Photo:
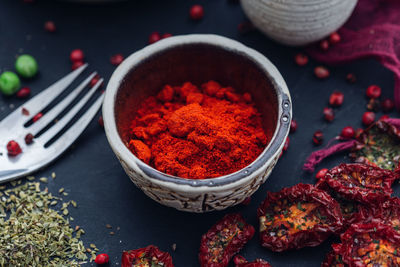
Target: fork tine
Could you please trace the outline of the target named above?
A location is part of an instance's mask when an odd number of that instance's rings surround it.
[[[51,145],[47,148],[56,152],[55,158],[57,157],[67,149],[81,134],[86,128],[93,118],[97,113],[101,106],[104,98],[104,94],[101,94],[92,106],[87,110],[85,114],[84,113],[77,122],[73,125],[62,135]]]
[[[48,112],[38,121],[33,124],[29,127],[29,132],[34,135],[35,135],[52,121],[71,103],[82,91],[90,82],[92,79],[96,74],[96,72],[94,72],[78,86],[66,97],[59,103],[55,106]]]
[[[100,79],[82,99],[64,116],[53,126],[36,139],[44,144],[45,144],[49,141],[65,127],[81,109],[91,97],[94,93],[99,87],[103,81],[103,79]]]
[[[30,119],[43,109],[67,88],[86,68],[89,65],[86,63],[77,69],[61,79],[25,103],[23,107],[29,111],[31,115],[28,120]]]

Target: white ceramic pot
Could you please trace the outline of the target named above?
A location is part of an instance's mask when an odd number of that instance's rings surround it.
[[[245,13],[255,26],[261,31],[271,38],[281,43],[294,46],[305,45],[322,39],[338,29],[346,22],[357,4],[357,0],[241,0],[242,7]]]
[[[272,63],[260,53],[236,41],[216,35],[187,35],[167,38],[145,48],[131,55],[115,70],[107,86],[103,109],[103,114],[105,130],[109,143],[124,169],[133,182],[146,194],[157,202],[180,210],[194,212],[204,212],[214,210],[221,210],[240,203],[255,192],[259,187],[267,179],[279,158],[290,127],[292,107],[289,91],[281,75]],[[117,126],[119,121],[129,119],[143,100],[150,95],[154,95],[166,84],[179,85],[186,81],[190,81],[197,85],[212,79],[224,85],[245,90],[251,93],[255,102],[263,116],[271,119],[272,124],[270,128],[273,134],[272,140],[259,157],[250,165],[232,174],[215,178],[198,180],[181,178],[165,174],[155,169],[138,159],[127,147],[124,143],[124,130]]]

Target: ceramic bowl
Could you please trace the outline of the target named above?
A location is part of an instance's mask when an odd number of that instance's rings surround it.
[[[241,4],[244,11],[247,16],[257,28],[271,38],[281,43],[294,46],[305,45],[322,39],[338,29],[346,22],[357,4],[357,0],[241,0]]]
[[[114,72],[107,86],[103,109],[104,126],[108,141],[125,171],[135,185],[141,189],[147,195],[159,203],[180,210],[194,212],[203,212],[215,210],[221,210],[240,203],[255,192],[267,179],[279,158],[290,127],[291,115],[291,101],[289,92],[284,80],[279,72],[271,62],[260,53],[236,41],[216,35],[187,35],[167,38],[144,48],[128,57]],[[271,130],[273,134],[273,138],[259,157],[248,166],[234,173],[220,177],[200,180],[180,178],[163,173],[142,162],[125,146],[123,136],[127,129],[119,127],[121,121],[129,121],[133,118],[135,110],[146,97],[154,95],[166,84],[179,85],[186,81],[190,81],[195,84],[201,84],[212,79],[217,81],[224,85],[245,90],[251,93],[262,116],[270,118],[274,125]]]

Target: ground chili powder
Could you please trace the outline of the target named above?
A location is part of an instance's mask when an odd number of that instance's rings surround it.
[[[250,93],[239,94],[231,87],[223,87],[215,81],[209,81],[199,88],[189,82],[177,87],[167,85],[155,96],[148,97],[141,105],[137,112],[136,117],[131,121],[128,147],[139,159],[165,173],[185,178],[200,179],[216,177],[232,173],[241,169],[253,162],[266,146],[271,137],[266,135],[262,126],[262,119],[253,102]]]

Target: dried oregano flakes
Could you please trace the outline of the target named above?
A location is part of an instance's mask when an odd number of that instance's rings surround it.
[[[32,178],[20,186],[21,182],[13,183],[14,188],[6,189],[3,185],[0,189],[0,266],[78,266],[88,261],[87,251],[79,237],[85,232],[78,226],[73,228],[70,224],[71,217],[67,218],[69,206],[77,207],[76,201],[63,202],[61,198],[54,196],[46,190],[41,190],[39,182],[33,182]],[[95,249],[91,256],[91,260],[95,255]]]

